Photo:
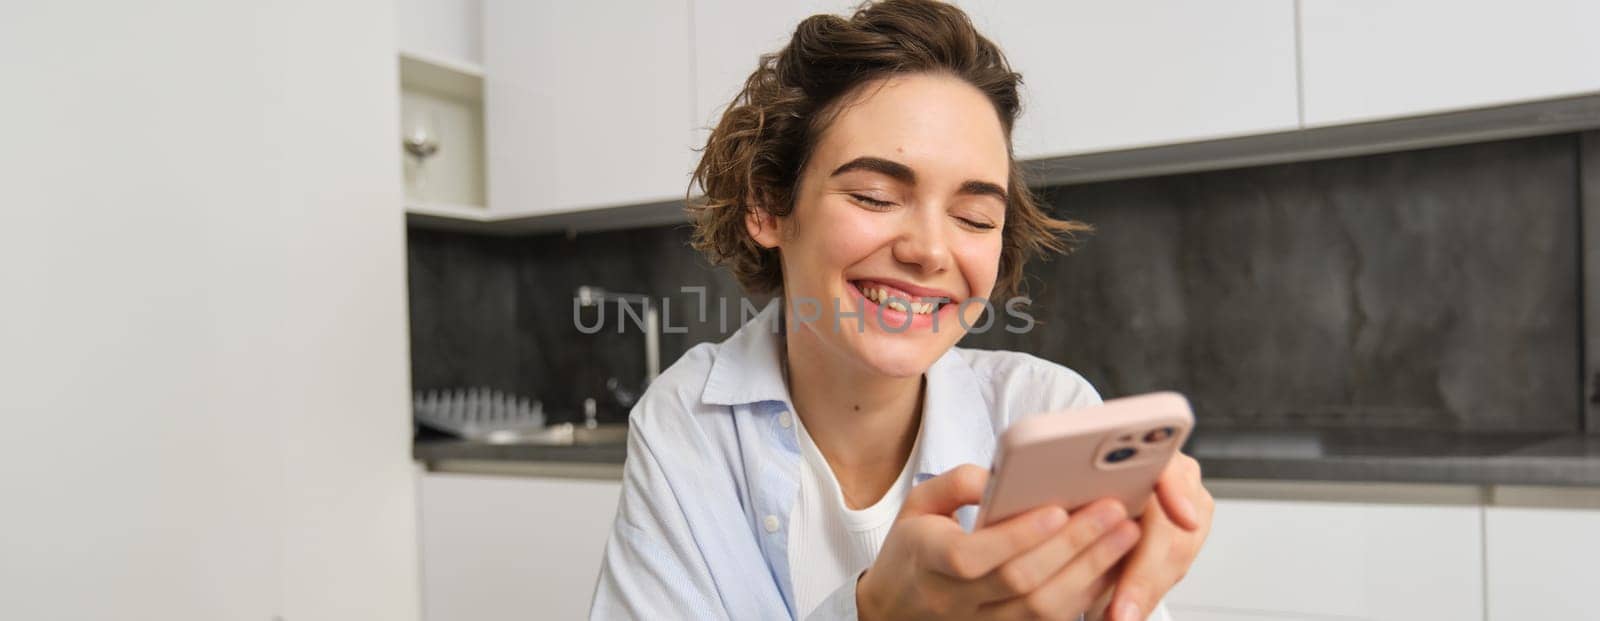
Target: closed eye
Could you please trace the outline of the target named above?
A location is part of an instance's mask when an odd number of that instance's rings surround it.
[[[850,195],[852,198],[869,206],[879,208],[894,206],[893,202],[879,200],[862,194],[851,193]]]
[[[976,229],[983,230],[991,230],[997,227],[995,225],[985,222],[977,221],[965,218],[957,218],[962,222],[967,225]]]

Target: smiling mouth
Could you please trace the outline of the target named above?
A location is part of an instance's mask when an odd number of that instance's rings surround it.
[[[892,310],[921,315],[933,314],[944,306],[949,304],[950,300],[937,297],[919,297],[888,285],[864,280],[854,280],[849,283],[856,288],[865,299]]]

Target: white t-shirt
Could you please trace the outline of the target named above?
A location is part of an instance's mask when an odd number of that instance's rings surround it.
[[[872,564],[912,486],[916,442],[899,476],[883,496],[871,506],[856,511],[848,508],[837,480],[826,460],[796,416],[796,430],[801,452],[798,501],[791,512],[788,551],[797,612],[804,618],[832,593],[846,583],[853,583],[862,571]]]

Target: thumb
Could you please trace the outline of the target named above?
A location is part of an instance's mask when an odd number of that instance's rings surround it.
[[[963,464],[912,488],[896,520],[923,515],[936,515],[949,516],[962,506],[979,503],[990,476],[988,469],[972,464]]]

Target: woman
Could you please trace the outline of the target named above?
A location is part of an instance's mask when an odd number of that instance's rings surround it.
[[[783,51],[765,56],[712,134],[694,176],[706,198],[691,208],[698,248],[731,270],[752,293],[782,292],[767,308],[723,343],[697,345],[659,377],[633,411],[621,502],[593,603],[595,618],[1063,619],[1106,612],[1116,621],[1166,617],[1158,601],[1186,571],[1208,531],[1213,506],[1193,459],[1178,455],[1157,484],[1158,499],[1136,523],[1115,500],[1103,500],[1069,515],[1049,507],[971,532],[972,510],[985,484],[996,434],[1019,417],[1100,402],[1081,375],[1027,354],[954,348],[990,300],[1014,290],[1029,255],[1062,248],[1060,237],[1088,226],[1050,218],[1039,209],[1020,179],[1010,146],[1019,81],[995,46],[975,32],[961,10],[929,0],[893,0],[864,7],[848,19],[820,14],[802,22]]]

